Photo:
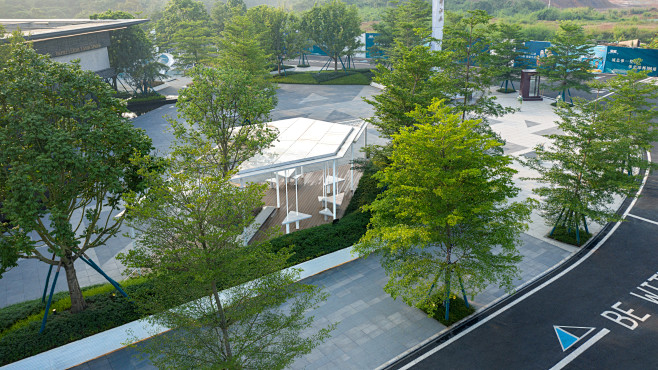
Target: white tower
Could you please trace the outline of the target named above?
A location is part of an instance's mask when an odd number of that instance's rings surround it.
[[[437,40],[442,41],[443,37],[444,15],[444,0],[432,0],[432,37]],[[432,51],[437,51],[441,50],[441,44],[436,42],[432,42],[431,47]]]

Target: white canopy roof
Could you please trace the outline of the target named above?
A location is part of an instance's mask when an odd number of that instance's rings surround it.
[[[359,138],[365,128],[365,122],[361,122],[358,127],[337,123],[333,123],[305,118],[294,118],[271,122],[267,125],[279,129],[279,134],[272,147],[267,149],[261,154],[253,157],[241,165],[238,172],[233,178],[235,180],[270,172],[283,170],[311,164],[324,162],[343,157],[353,142]]]

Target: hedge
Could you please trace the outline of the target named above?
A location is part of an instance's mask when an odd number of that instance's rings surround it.
[[[0,366],[25,358],[124,324],[138,319],[144,315],[137,311],[136,306],[117,292],[113,291],[86,297],[87,308],[82,312],[73,315],[68,311],[59,312],[55,314],[49,314],[44,332],[39,334],[41,320],[31,322],[24,326],[9,332],[0,337]],[[40,299],[12,306],[2,309],[2,313],[24,309],[33,312],[35,302],[40,304]],[[124,289],[129,296],[136,294],[138,290],[149,289],[149,280],[136,285],[126,286]],[[38,308],[43,311],[43,304]],[[24,312],[23,317],[27,316],[28,312]],[[62,292],[66,297],[68,292]]]

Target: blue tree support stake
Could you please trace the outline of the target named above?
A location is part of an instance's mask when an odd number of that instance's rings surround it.
[[[459,281],[463,295],[464,300],[467,308],[469,308],[469,305],[466,293],[464,287],[463,282],[461,276],[462,275],[458,275]]]
[[[91,267],[98,272],[120,292],[124,297],[128,298],[128,296],[118,283],[111,278],[97,265],[90,259],[80,256],[80,259],[86,263]]]
[[[42,333],[45,327],[46,322],[52,299],[52,298],[56,284],[57,279],[60,271],[61,265],[61,261],[60,261],[52,284],[50,293],[46,307],[40,330],[39,333],[40,334]]]

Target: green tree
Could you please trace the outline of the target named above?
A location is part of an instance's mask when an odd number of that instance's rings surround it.
[[[184,142],[193,144],[198,152],[189,158],[191,167],[193,162],[203,166],[210,164],[220,169],[225,176],[246,160],[270,146],[277,136],[277,131],[267,126],[271,111],[276,104],[276,94],[274,85],[244,70],[228,68],[210,68],[202,66],[193,69],[190,74],[194,83],[181,91],[177,104],[178,111],[182,122],[171,120],[175,135]],[[205,160],[199,161],[193,159],[200,156]]]
[[[136,25],[127,28],[113,31],[110,36],[111,40],[111,44],[108,48],[108,54],[110,62],[110,66],[119,74],[132,72],[136,67],[153,62],[155,59],[155,50],[152,42],[148,37],[145,31],[140,27]],[[115,11],[109,10],[102,13],[91,14],[90,19],[135,19],[132,14],[122,11]],[[115,90],[117,89],[117,81],[116,76],[112,79]]]
[[[491,54],[488,49],[495,31],[495,26],[490,23],[492,17],[482,10],[473,10],[461,15],[449,14],[448,25],[445,30],[445,37],[443,41],[443,48],[452,52],[453,63],[444,67],[442,72],[448,74],[453,82],[449,91],[456,97],[454,105],[461,114],[462,120],[469,118],[481,119],[485,124],[488,117],[495,117],[514,112],[513,108],[505,107],[496,102],[496,97],[490,95],[489,90],[494,72],[499,66],[492,66]]]
[[[240,15],[245,15],[247,8],[243,0],[229,0],[225,2],[219,0],[214,3],[210,14],[213,28],[217,33],[221,33],[224,29],[226,24],[233,16]]]
[[[313,8],[304,13],[302,17],[303,21],[303,28],[311,40],[334,61],[334,70],[337,71],[338,59],[347,55],[352,55],[359,46],[359,42],[357,38],[362,32],[360,28],[361,21],[356,7],[347,5],[339,0],[333,0],[318,6],[316,3]]]
[[[148,153],[151,148],[151,140],[121,115],[127,110],[120,100],[113,98],[115,92],[94,73],[81,70],[78,65],[57,63],[37,53],[28,44],[17,42],[10,50],[8,60],[0,70],[0,157],[0,212],[9,220],[0,224],[0,273],[16,265],[19,258],[30,258],[64,268],[71,300],[72,313],[82,312],[85,306],[73,263],[90,249],[103,246],[107,240],[118,233],[123,220],[119,213],[121,195],[130,190],[136,190],[141,184],[129,159],[136,153]]]
[[[644,153],[652,148],[652,143],[658,140],[658,133],[654,128],[658,115],[650,100],[658,98],[658,87],[641,81],[646,78],[647,72],[629,71],[628,75],[615,77],[604,84],[598,83],[592,85],[599,90],[603,88],[615,91],[614,95],[592,102],[576,99],[573,107],[561,102],[557,111],[561,119],[558,125],[566,134],[549,136],[554,141],[549,149],[542,146],[536,148],[537,158],[527,163],[540,174],[535,180],[547,185],[533,190],[543,198],[542,211],[548,223],[553,226],[552,235],[557,231],[573,238],[578,245],[582,244],[581,232],[588,232],[587,220],[602,223],[619,220],[619,216],[609,207],[614,195],[633,197],[642,175],[641,171],[651,167],[651,163],[642,157]],[[548,167],[543,162],[552,163]]]
[[[247,71],[251,74],[259,76],[259,78],[263,78],[268,75],[267,67],[269,57],[260,42],[262,38],[259,27],[255,24],[246,16],[237,15],[232,18],[225,26],[218,41],[219,54],[215,61],[216,65],[221,68],[235,68]]]
[[[435,67],[448,64],[451,59],[451,53],[447,52],[438,53],[431,51],[429,46],[419,45],[409,49],[405,44],[398,42],[392,52],[390,69],[380,64],[375,72],[374,81],[387,87],[379,94],[375,95],[370,99],[363,99],[368,103],[373,106],[374,114],[368,121],[378,127],[380,134],[390,139],[404,127],[411,127],[416,123],[415,118],[407,114],[419,106],[428,106],[434,98],[449,98],[446,88],[451,82],[449,75],[435,72]]]
[[[526,48],[522,39],[520,26],[516,24],[501,23],[497,25],[497,32],[492,38],[492,43],[490,47],[491,53],[489,63],[492,70],[493,78],[503,81],[505,86],[503,90],[508,91],[508,83],[511,82],[520,80],[521,71],[524,67],[520,59],[525,52]]]
[[[173,47],[173,39],[175,34],[188,22],[203,22],[206,27],[210,24],[210,17],[203,3],[199,1],[191,0],[170,0],[165,7],[160,17],[155,24],[155,31],[156,43],[160,48],[169,49]]]
[[[266,54],[270,54],[270,60],[277,65],[277,69],[280,75],[282,65],[284,60],[295,58],[301,49],[306,46],[307,42],[302,32],[300,32],[300,19],[292,13],[287,12],[283,9],[270,7],[265,5],[261,5],[247,10],[247,18],[255,25],[259,28],[260,43]]]
[[[146,320],[155,325],[176,329],[169,334],[153,336],[143,348],[155,365],[161,368],[282,369],[291,364],[295,358],[308,353],[330,335],[331,325],[312,334],[307,334],[314,318],[306,314],[327,297],[318,287],[296,283],[299,273],[295,270],[284,270],[288,253],[271,253],[264,245],[243,245],[241,234],[253,220],[252,210],[262,204],[263,185],[251,184],[243,189],[230,183],[230,175],[221,175],[222,170],[197,172],[189,163],[189,158],[197,151],[184,146],[174,149],[166,175],[150,180],[154,185],[145,197],[134,195],[127,197],[127,209],[131,223],[140,233],[136,248],[121,258],[127,266],[148,269],[150,278],[150,291],[136,294],[135,301],[138,307],[146,312],[157,312]]]
[[[390,278],[384,289],[394,298],[401,297],[409,305],[418,305],[429,297],[435,285],[441,285],[446,298],[446,318],[449,311],[449,295],[455,290],[454,277],[468,294],[475,294],[491,283],[497,283],[508,289],[512,288],[513,279],[518,275],[517,263],[522,259],[516,248],[520,233],[527,228],[530,212],[530,203],[509,202],[519,192],[511,177],[517,172],[507,166],[513,161],[509,156],[493,156],[488,153],[502,144],[492,136],[477,132],[478,121],[462,120],[440,101],[436,101],[426,109],[418,108],[410,114],[420,123],[414,127],[404,128],[393,137],[392,163],[375,175],[384,191],[367,209],[372,212],[371,227],[354,249],[363,257],[373,253],[382,256],[382,265]]]
[[[422,0],[408,0],[397,4],[397,6],[386,8],[382,16],[382,21],[372,26],[378,34],[375,39],[376,46],[374,51],[380,55],[390,56],[396,46],[396,42],[400,42],[408,49],[425,44],[427,40],[425,36],[430,33],[431,21],[431,6],[429,2]]]
[[[184,21],[178,24],[178,28],[171,38],[171,45],[178,51],[177,58],[177,64],[185,66],[201,64],[207,64],[210,60],[214,49],[212,31],[205,21]]]
[[[583,58],[590,54],[590,50],[593,45],[587,40],[583,28],[579,25],[573,22],[561,22],[560,27],[551,41],[551,47],[547,48],[547,56],[542,58],[538,70],[544,76],[546,76],[549,83],[557,83],[553,88],[557,87],[564,102],[570,89],[589,91],[589,88],[586,82],[593,78],[593,74],[589,71],[591,67],[589,61]]]

